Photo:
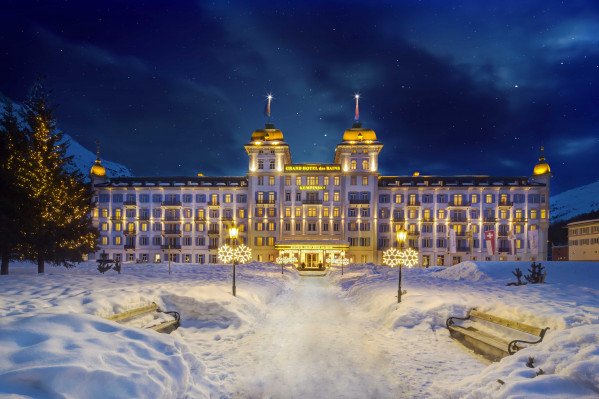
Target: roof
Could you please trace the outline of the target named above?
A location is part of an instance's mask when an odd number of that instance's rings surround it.
[[[213,177],[197,176],[176,176],[174,177],[115,177],[104,183],[95,184],[95,187],[221,187],[247,187],[248,182],[246,176]]]
[[[379,187],[479,187],[542,187],[547,186],[543,183],[535,182],[524,176],[517,176],[499,177],[480,175],[466,175],[464,176],[380,176],[378,182]]]
[[[598,223],[599,223],[599,219],[589,219],[591,220],[587,220],[572,222],[567,224],[568,227],[575,225],[585,224]]]

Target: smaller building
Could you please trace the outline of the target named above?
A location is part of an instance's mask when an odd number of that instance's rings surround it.
[[[569,246],[568,257],[570,261],[599,261],[599,219],[574,222],[567,224],[568,232],[568,238]]]
[[[556,261],[568,261],[569,257],[569,252],[568,245],[558,245],[556,246],[552,246],[551,249],[551,256],[552,254],[551,260]]]

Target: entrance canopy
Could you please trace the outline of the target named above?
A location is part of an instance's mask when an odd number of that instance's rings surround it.
[[[292,254],[295,258],[300,266],[310,268],[321,268],[329,258],[339,256],[350,248],[348,243],[340,240],[286,240],[275,244],[275,248],[282,253]]]

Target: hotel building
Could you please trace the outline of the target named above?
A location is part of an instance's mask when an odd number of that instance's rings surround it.
[[[352,263],[382,262],[382,251],[397,245],[395,232],[402,227],[408,234],[405,245],[419,250],[420,265],[451,265],[466,260],[546,260],[549,216],[550,169],[542,154],[531,176],[492,177],[488,176],[425,176],[415,173],[410,176],[383,176],[379,174],[378,156],[383,147],[374,131],[356,123],[344,132],[330,163],[295,164],[281,130],[270,124],[253,132],[245,148],[248,158],[248,170],[244,176],[214,177],[107,177],[99,157],[91,169],[96,205],[92,220],[100,231],[99,248],[111,257],[125,261],[160,262],[170,258],[173,262],[218,263],[217,248],[229,242],[228,229],[233,226],[240,227],[238,242],[248,244],[256,261],[274,261],[281,251],[293,252],[300,265],[318,268],[330,255],[337,256],[342,250]],[[493,251],[487,250],[486,231],[494,231]]]
[[[568,232],[568,260],[573,261],[599,261],[599,219],[594,219],[592,220],[586,220],[569,223],[567,226]]]

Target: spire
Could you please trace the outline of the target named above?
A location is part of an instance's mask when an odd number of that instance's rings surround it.
[[[359,93],[355,93],[357,94],[354,94],[355,102],[355,112],[354,121],[357,122],[359,121],[359,100],[360,96]]]
[[[100,144],[99,140],[96,140],[95,142],[96,146],[96,150],[97,160],[100,160]]]
[[[273,96],[270,92],[266,97],[267,98],[267,102],[265,110],[265,115],[268,119],[270,122],[271,112],[271,102],[274,97]]]
[[[541,146],[540,149],[540,153],[539,162],[543,162],[545,161],[544,146]]]

